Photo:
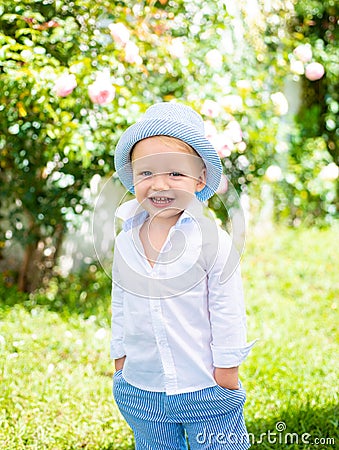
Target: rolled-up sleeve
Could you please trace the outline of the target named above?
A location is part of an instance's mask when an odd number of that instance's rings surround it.
[[[117,359],[125,356],[124,341],[124,321],[123,302],[124,292],[122,288],[118,286],[119,275],[117,265],[113,261],[112,280],[112,299],[111,303],[112,317],[111,323],[112,327],[111,341],[110,346],[110,354],[112,359]]]
[[[246,340],[246,317],[240,267],[239,265],[240,259],[229,235],[220,229],[218,246],[218,250],[208,274],[208,302],[212,335],[211,348],[214,367],[227,368],[239,366],[246,358],[256,341],[249,343]]]

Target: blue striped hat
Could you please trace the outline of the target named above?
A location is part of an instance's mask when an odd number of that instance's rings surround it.
[[[171,102],[163,102],[151,106],[140,120],[128,128],[122,135],[117,145],[115,152],[115,168],[120,179],[123,184],[128,190],[134,194],[133,175],[130,157],[130,153],[134,145],[141,140],[150,137],[163,135],[177,138],[183,141],[192,147],[204,161],[206,168],[206,185],[201,191],[196,193],[196,197],[201,201],[205,201],[213,195],[219,186],[222,172],[222,165],[219,157],[214,147],[205,136],[204,129],[204,123],[201,116],[191,108],[185,105]]]

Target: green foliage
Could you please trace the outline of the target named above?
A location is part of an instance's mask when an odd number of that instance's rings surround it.
[[[1,186],[0,248],[8,248],[19,242],[25,251],[18,279],[19,289],[32,291],[48,278],[55,264],[65,232],[88,207],[83,194],[94,175],[105,176],[113,173],[114,148],[121,131],[135,121],[148,106],[156,101],[177,99],[194,107],[214,129],[211,137],[223,153],[224,170],[238,193],[250,191],[255,195],[268,168],[273,164],[282,165],[283,181],[276,184],[277,218],[287,218],[292,225],[306,217],[310,223],[335,216],[337,197],[333,184],[316,192],[310,185],[305,155],[314,156],[320,138],[325,142],[328,154],[317,160],[338,162],[335,118],[338,108],[334,18],[337,12],[332,1],[293,2],[278,1],[269,7],[263,0],[249,8],[247,1],[232,2],[196,1],[121,2],[78,0],[74,1],[4,0],[0,7],[0,179]],[[284,110],[284,81],[290,73],[289,64],[294,47],[300,43],[310,43],[315,60],[324,64],[326,75],[318,82],[304,80],[304,101],[295,127],[287,131],[291,136],[291,150],[287,156],[280,141]],[[106,77],[104,83],[111,95],[107,103],[94,98],[90,91],[99,74]],[[56,88],[62,76],[70,76],[75,83],[69,91],[62,93]],[[230,137],[229,124],[240,124],[242,138]],[[125,38],[115,36],[110,26],[124,27]],[[226,215],[217,208],[218,200],[213,198],[210,203],[222,220]],[[313,179],[322,168],[318,166],[312,174]],[[280,103],[274,100],[272,94],[278,94]]]
[[[0,19],[2,48],[0,65],[2,69],[0,81],[1,103],[1,135],[0,139],[1,161],[0,179],[1,183],[0,199],[3,212],[8,212],[3,218],[1,242],[19,241],[26,250],[26,257],[37,272],[42,263],[46,270],[54,264],[52,257],[57,255],[67,223],[76,215],[82,213],[86,205],[82,192],[95,173],[106,173],[112,169],[112,152],[104,150],[101,142],[95,141],[96,116],[103,113],[94,108],[87,95],[81,95],[81,80],[92,77],[96,60],[91,57],[91,49],[83,50],[89,38],[99,49],[99,44],[94,40],[95,30],[88,14],[83,15],[86,4],[70,7],[60,2],[16,2],[8,1],[1,4],[2,14]],[[56,95],[54,89],[57,78],[67,70],[77,75],[79,85],[74,95],[62,97]],[[30,290],[42,281],[40,276],[35,283],[26,284],[26,280],[22,279],[21,288]],[[106,133],[105,145],[112,149],[113,132]],[[102,158],[104,153],[108,156],[106,162]],[[22,278],[27,278],[27,273],[23,273]],[[44,253],[38,251],[39,244]],[[46,252],[49,257],[46,263]]]
[[[240,33],[241,49],[234,48],[238,27],[246,18],[246,10],[239,9],[240,17],[236,17],[224,6],[209,1],[202,9],[200,2],[144,3],[103,1],[94,3],[87,0],[71,2],[15,1],[7,0],[2,3],[0,23],[2,49],[0,55],[1,76],[0,81],[1,102],[0,171],[2,211],[7,212],[1,219],[1,246],[8,246],[18,241],[25,249],[24,261],[19,278],[20,289],[34,290],[54,265],[67,226],[88,207],[82,194],[94,174],[104,175],[113,172],[114,145],[121,130],[136,120],[142,111],[154,101],[180,99],[201,111],[205,100],[214,100],[224,105],[217,113],[205,113],[205,119],[215,119],[218,130],[222,132],[231,120],[239,120],[246,138],[251,142],[247,158],[242,155],[247,144],[235,145],[225,161],[225,168],[237,190],[243,190],[254,178],[265,157],[274,152],[274,135],[270,132],[279,125],[268,100],[274,73],[267,79],[267,58],[256,71],[239,64],[244,55],[254,64],[258,62],[257,53],[266,51],[258,36],[254,36],[249,25]],[[89,91],[99,72],[108,74],[115,98],[106,104],[94,103]],[[111,35],[109,26],[117,23],[124,26],[129,34],[128,41],[133,54],[128,56],[128,46]],[[72,75],[77,84],[67,93],[59,94],[56,85],[62,75]],[[241,105],[235,108],[222,102],[230,95],[239,94]],[[237,82],[244,79],[248,88],[238,90]],[[217,53],[208,59],[208,52],[212,50]]]
[[[99,270],[98,266],[91,264],[85,272],[69,274],[67,277],[59,276],[52,277],[47,287],[41,288],[35,292],[29,295],[29,299],[26,303],[26,307],[30,309],[41,306],[47,307],[48,310],[57,312],[66,319],[68,319],[75,314],[84,318],[84,319],[95,318],[96,322],[104,326],[108,326],[108,319],[110,311],[110,297],[111,281],[103,270]]]
[[[254,442],[253,449],[290,449],[336,448],[338,440],[338,392],[337,373],[338,331],[336,324],[338,305],[337,249],[333,244],[338,234],[337,226],[329,229],[275,229],[271,234],[263,236],[249,236],[246,251],[243,256],[242,267],[248,315],[249,339],[260,339],[241,368],[241,378],[247,393],[245,413],[248,429]],[[8,273],[4,288],[0,287],[0,377],[1,383],[0,450],[23,450],[30,447],[40,450],[73,450],[82,448],[90,450],[133,450],[134,444],[130,430],[121,417],[113,400],[111,388],[113,370],[109,355],[109,284],[103,275],[91,271],[82,278],[75,278],[74,290],[78,293],[88,292],[87,301],[80,305],[71,299],[70,287],[74,279],[58,280],[62,289],[54,296],[63,300],[70,299],[69,309],[56,306],[49,298],[51,294],[47,292],[45,302],[40,292],[39,305],[31,301],[25,306],[13,288],[9,290],[11,279]],[[299,444],[285,443],[286,433],[298,433]],[[312,445],[316,438],[335,438],[335,444]],[[286,430],[279,433],[276,427],[282,420],[286,425]],[[308,432],[310,444],[303,444],[300,437]],[[93,277],[99,284],[95,304]]]
[[[0,274],[0,293],[1,307],[4,308],[9,309],[13,306],[17,304],[23,304],[28,301],[28,294],[18,291],[18,286],[14,283],[16,282],[14,273],[10,271],[5,271]]]
[[[81,317],[85,320],[89,319],[94,321],[99,325],[108,327],[108,319],[110,312],[110,295],[111,281],[107,275],[103,270],[92,264],[81,272],[69,274],[67,277],[59,275],[54,275],[49,281],[48,285],[41,287],[33,293],[28,294],[18,291],[14,273],[8,271],[0,274],[0,295],[1,307],[8,310],[18,304],[22,304],[29,311],[41,308],[57,313],[65,320],[71,320],[75,317]]]
[[[331,164],[334,168],[339,165],[338,130],[339,132],[338,113],[339,104],[338,87],[339,71],[337,58],[338,30],[336,23],[338,15],[338,7],[335,1],[315,1],[296,0],[295,5],[295,17],[290,22],[291,36],[287,46],[290,50],[289,58],[293,58],[292,51],[299,45],[309,45],[312,50],[312,58],[309,62],[321,63],[325,70],[325,75],[318,80],[309,80],[306,76],[302,76],[302,101],[300,109],[295,118],[295,124],[291,133],[291,144],[289,150],[284,180],[275,187],[275,192],[277,199],[277,206],[276,215],[278,219],[285,217],[291,224],[298,225],[302,222],[306,224],[322,224],[331,222],[338,214],[339,194],[339,187],[336,177],[321,171]],[[295,74],[294,78],[299,79]]]

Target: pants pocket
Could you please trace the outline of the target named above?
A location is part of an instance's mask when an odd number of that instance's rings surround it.
[[[241,411],[246,399],[246,394],[243,389],[235,390],[230,390],[217,385],[215,386],[198,391],[170,396],[168,401],[169,405],[169,409],[177,419],[184,422],[189,421],[199,421],[209,419],[221,415],[226,415],[232,413],[236,410]]]
[[[113,393],[115,401],[120,411],[127,421],[127,417],[133,417],[139,420],[166,421],[166,414],[164,410],[164,400],[165,394],[161,392],[153,392],[140,389],[128,383],[121,373],[116,373],[113,382]]]

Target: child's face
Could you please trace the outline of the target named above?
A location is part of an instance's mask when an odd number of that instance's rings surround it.
[[[143,140],[137,143],[134,148],[132,156],[132,163],[134,184],[136,197],[138,201],[149,214],[154,218],[172,218],[179,215],[185,209],[197,192],[201,191],[205,185],[205,170],[203,162],[200,157],[181,148],[175,141],[169,145],[168,140],[164,141],[161,137],[152,137]]]

